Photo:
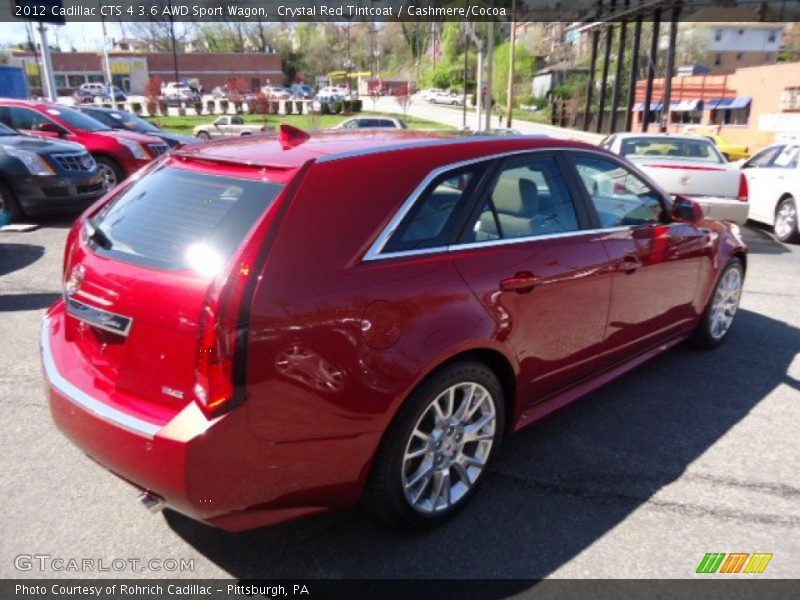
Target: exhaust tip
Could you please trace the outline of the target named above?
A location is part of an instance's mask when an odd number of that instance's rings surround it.
[[[148,491],[144,491],[139,495],[138,500],[149,512],[154,514],[160,512],[165,508],[166,504],[164,499]]]

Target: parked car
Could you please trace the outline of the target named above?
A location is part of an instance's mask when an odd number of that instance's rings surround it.
[[[360,500],[391,523],[416,527],[436,525],[462,508],[480,485],[504,438],[686,339],[708,349],[727,339],[738,305],[746,264],[745,247],[734,225],[704,218],[695,201],[672,197],[619,157],[582,143],[520,136],[451,138],[411,131],[306,133],[284,125],[279,135],[191,146],[178,150],[82,216],[67,238],[63,297],[46,314],[40,344],[52,415],[58,427],[90,457],[142,491],[145,505],[164,506],[226,529],[239,530],[358,504]]]
[[[83,146],[71,142],[50,140],[24,135],[0,123],[0,225],[4,225],[24,215],[51,213],[67,209],[86,208],[106,192],[106,188],[101,171],[92,157]]]
[[[108,188],[112,188],[124,179],[159,156],[167,152],[168,146],[160,138],[133,132],[114,130],[76,109],[46,102],[0,99],[0,122],[23,132],[51,139],[62,139],[79,143],[86,147],[94,158],[103,174]]]
[[[228,85],[222,86],[216,86],[212,89],[211,94],[214,99],[224,99],[228,97]]]
[[[663,134],[620,133],[610,135],[601,142],[601,146],[626,157],[671,194],[687,195],[698,201],[707,215],[713,218],[744,224],[748,217],[749,210],[747,181],[737,166],[728,163],[710,140],[694,136]]]
[[[446,91],[438,88],[428,88],[430,89],[423,90],[419,92],[420,97],[424,100],[430,102],[434,96],[441,94],[446,94]]]
[[[95,106],[82,106],[77,109],[114,130],[132,131],[160,138],[171,148],[197,142],[197,138],[164,131],[145,119],[125,111]]]
[[[104,86],[99,96],[102,101],[115,102],[125,102],[127,98],[126,94],[119,87],[113,86]]]
[[[290,91],[293,96],[297,98],[304,99],[309,99],[313,98],[315,94],[311,86],[307,84],[303,83],[295,83],[290,86]]]
[[[773,145],[756,154],[742,165],[742,172],[747,179],[750,202],[750,210],[749,217],[753,220],[773,226],[776,236],[783,242],[800,242],[800,225],[798,225],[798,210],[800,206],[800,143]]]
[[[93,82],[91,83],[82,83],[78,89],[82,91],[90,94],[94,97],[102,95],[106,84],[97,82]]]
[[[261,93],[262,93],[269,98],[276,99],[289,99],[293,96],[286,88],[279,86],[266,85],[261,87]]]
[[[407,123],[401,119],[388,117],[357,117],[348,119],[337,125],[332,129],[361,129],[372,128],[395,129],[408,129]]]
[[[76,104],[94,103],[95,94],[87,90],[78,88],[74,90],[72,95],[73,99]]]
[[[194,135],[198,138],[205,140],[221,137],[242,136],[247,136],[260,133],[267,131],[266,127],[255,124],[247,124],[241,116],[235,115],[228,116],[220,116],[211,123],[198,125],[193,130]]]
[[[748,146],[729,143],[720,135],[713,131],[695,128],[687,130],[688,134],[702,137],[707,139],[714,143],[725,159],[730,162],[735,162],[743,159],[747,159],[750,155]]]
[[[464,101],[464,96],[449,92],[440,92],[430,96],[429,102],[435,104],[463,105]]]

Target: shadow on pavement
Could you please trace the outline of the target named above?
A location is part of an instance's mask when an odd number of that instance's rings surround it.
[[[26,244],[4,243],[0,243],[0,276],[11,273],[29,266],[41,258],[45,252],[45,248],[42,246]]]
[[[682,346],[652,361],[509,440],[481,491],[463,512],[434,531],[412,533],[387,529],[367,514],[356,510],[322,516],[238,534],[219,531],[172,512],[164,513],[168,524],[178,535],[231,575],[241,578],[544,578],[585,550],[652,498],[659,490],[681,477],[687,467],[735,426],[780,383],[800,388],[786,373],[800,346],[800,333],[795,327],[742,309],[725,345],[712,352],[698,352]],[[711,506],[651,503],[647,510],[713,515]],[[733,478],[707,481],[723,494],[726,486],[744,486]],[[742,512],[738,519],[757,521],[766,517]],[[511,595],[498,589],[494,597]]]
[[[747,225],[742,228],[742,236],[748,248],[748,253],[769,255],[776,254],[784,254],[792,252],[785,245],[776,239],[771,227],[758,223],[752,221],[748,221]]]
[[[49,307],[62,297],[56,293],[29,293],[25,294],[0,295],[0,312],[20,311],[37,310]]]

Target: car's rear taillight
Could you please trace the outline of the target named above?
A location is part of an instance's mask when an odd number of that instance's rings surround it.
[[[240,334],[239,317],[251,269],[249,265],[239,261],[235,270],[225,278],[217,280],[210,288],[204,303],[199,324],[199,340],[196,360],[194,398],[207,417],[212,418],[234,407],[236,393],[234,377],[234,371],[238,338]]]
[[[265,265],[268,252],[277,234],[278,226],[288,204],[312,162],[308,161],[300,168],[285,189],[278,197],[262,221],[243,242],[242,248],[230,262],[230,269],[227,275],[219,276],[210,287],[205,299],[199,323],[199,339],[195,372],[194,400],[209,420],[232,409],[245,399],[246,360],[250,314],[249,308],[259,276]]]
[[[740,172],[738,199],[743,202],[748,202],[749,191],[748,186],[748,182],[744,172]]]
[[[82,220],[79,220],[70,230],[67,237],[63,259],[62,272],[62,277],[65,281],[68,276],[76,243],[79,233],[83,226]]]

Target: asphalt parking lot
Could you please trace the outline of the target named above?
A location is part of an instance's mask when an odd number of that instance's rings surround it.
[[[388,530],[363,511],[353,510],[236,535],[220,532],[169,512],[153,516],[137,504],[134,490],[94,464],[57,432],[51,421],[42,386],[37,346],[40,321],[46,308],[59,297],[62,251],[69,221],[49,220],[29,233],[0,233],[0,400],[5,428],[0,440],[0,484],[3,494],[0,577],[119,576],[132,577],[397,577],[524,578],[551,577],[690,578],[706,552],[769,552],[775,555],[762,577],[800,578],[800,270],[800,247],[777,243],[768,228],[745,228],[751,254],[741,310],[727,343],[716,352],[700,353],[680,346],[510,440],[481,492],[460,516],[435,531],[414,534]],[[14,558],[21,554],[46,554],[60,558],[194,559],[193,571],[172,573],[140,571],[69,573],[16,570]]]

